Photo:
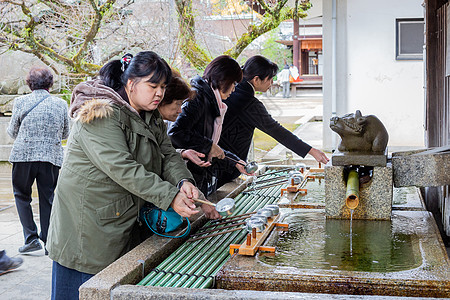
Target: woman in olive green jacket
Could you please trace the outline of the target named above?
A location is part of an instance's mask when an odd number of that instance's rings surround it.
[[[50,222],[49,236],[47,246],[50,258],[54,260],[52,276],[52,299],[78,299],[78,288],[82,283],[114,261],[129,250],[130,234],[138,216],[139,208],[147,201],[165,210],[171,207],[184,218],[197,213],[192,197],[198,198],[198,191],[192,183],[193,179],[180,156],[172,146],[165,130],[165,126],[157,108],[164,94],[165,86],[172,76],[168,64],[153,51],[139,52],[134,58],[128,54],[120,60],[109,62],[100,70],[100,79],[79,84],[73,91],[70,113],[75,119],[68,141],[67,151],[56,190]]]

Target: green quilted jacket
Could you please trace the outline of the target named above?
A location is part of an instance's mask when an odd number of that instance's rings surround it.
[[[129,250],[132,229],[138,216],[138,212],[145,200],[163,209],[167,209],[178,192],[177,184],[184,179],[193,180],[182,159],[172,146],[167,134],[162,118],[157,110],[147,113],[141,118],[137,112],[112,89],[103,85],[101,81],[90,81],[80,84],[74,89],[70,112],[75,121],[70,133],[67,149],[57,186],[51,216],[47,249],[51,259],[66,267],[90,274],[95,274],[107,266]]]

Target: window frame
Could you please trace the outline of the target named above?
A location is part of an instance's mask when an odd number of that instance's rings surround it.
[[[412,54],[400,53],[400,49],[401,35],[400,25],[403,23],[417,23],[421,22],[424,27],[424,18],[396,18],[396,60],[423,60],[423,48],[424,44],[422,44],[422,50],[419,55],[419,53]]]

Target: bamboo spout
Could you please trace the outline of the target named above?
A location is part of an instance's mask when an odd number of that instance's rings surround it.
[[[358,206],[359,202],[359,176],[356,170],[351,170],[349,173],[347,181],[346,202],[346,206],[350,209],[354,209]]]

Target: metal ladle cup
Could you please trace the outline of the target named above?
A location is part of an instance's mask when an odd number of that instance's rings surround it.
[[[247,165],[245,167],[246,172],[250,174],[251,174],[257,171],[258,170],[258,166],[256,162],[254,161],[247,163]]]
[[[258,170],[258,166],[256,162],[254,161],[250,162],[246,164],[244,164],[230,157],[226,156],[224,157],[232,161],[245,167],[245,171],[250,174],[251,174]]]
[[[215,207],[217,212],[221,215],[221,216],[226,217],[230,215],[234,212],[235,208],[235,203],[234,199],[230,198],[225,198],[221,200],[216,204],[213,203],[209,201],[198,199],[193,198],[193,200],[201,203],[210,205]]]

